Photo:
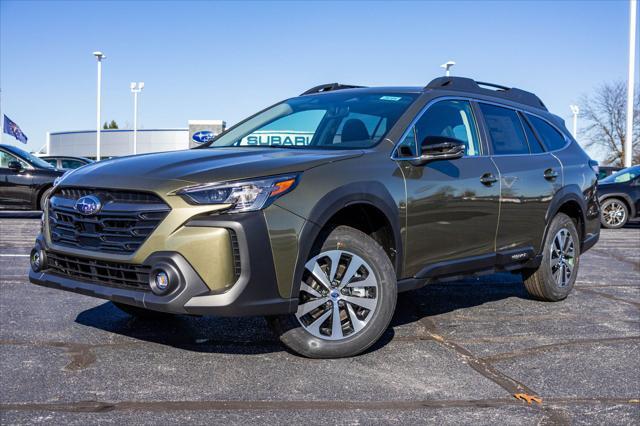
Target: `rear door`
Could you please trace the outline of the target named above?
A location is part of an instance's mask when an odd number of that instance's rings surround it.
[[[435,264],[491,255],[494,251],[495,236],[498,218],[499,196],[498,170],[481,143],[473,109],[468,100],[442,100],[431,105],[407,132],[399,147],[400,152],[406,151],[407,155],[419,154],[420,143],[428,136],[445,136],[463,141],[466,146],[466,153],[462,159],[432,161],[422,165],[415,165],[408,161],[400,162],[406,183],[407,197],[407,226],[405,268],[407,275],[428,275]]]
[[[525,250],[531,248],[535,253],[539,253],[546,224],[546,214],[555,193],[562,187],[562,168],[560,162],[552,155],[544,150],[528,125],[515,109],[479,102],[479,108],[482,113],[486,133],[490,142],[491,156],[500,173],[500,218],[496,240],[496,252],[503,252],[521,249]]]

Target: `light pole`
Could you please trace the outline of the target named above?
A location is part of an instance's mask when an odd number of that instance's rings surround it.
[[[572,112],[573,116],[573,135],[576,140],[577,140],[577,123],[578,115],[580,110],[578,105],[571,105],[569,106]]]
[[[637,4],[636,0],[630,0],[629,40],[629,61],[628,66],[627,99],[626,124],[626,134],[624,146],[624,167],[630,167],[632,163],[633,126],[633,117],[635,74],[635,58],[636,24]]]
[[[106,55],[99,51],[95,51],[93,54],[97,60],[97,103],[96,126],[97,131],[96,134],[96,144],[97,148],[96,153],[96,160],[100,162],[101,156],[101,147],[100,143],[101,129],[101,68],[102,60],[106,58]]]
[[[453,61],[448,61],[440,66],[440,67],[445,69],[445,76],[448,77],[450,76],[450,68],[451,68],[457,63]]]
[[[133,140],[133,154],[136,155],[137,153],[137,120],[138,112],[137,114],[138,97],[138,93],[140,93],[144,87],[144,82],[130,82],[130,89],[134,96],[134,117]]]

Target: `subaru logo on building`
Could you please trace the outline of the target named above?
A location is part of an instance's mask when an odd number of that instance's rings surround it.
[[[80,213],[84,215],[93,215],[99,212],[102,206],[101,202],[97,197],[92,195],[82,197],[77,200],[74,207]]]
[[[192,136],[192,140],[197,143],[201,144],[209,142],[213,139],[215,138],[215,134],[211,131],[206,130],[202,130],[202,131],[195,132]]]

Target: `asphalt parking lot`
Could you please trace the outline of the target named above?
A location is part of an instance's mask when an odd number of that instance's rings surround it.
[[[262,318],[202,318],[181,316],[171,320],[147,322],[130,318],[106,301],[30,285],[26,277],[29,251],[38,227],[38,218],[0,218],[0,415],[2,424],[85,424],[90,423],[123,424],[213,423],[272,424],[447,423],[469,424],[640,424],[640,225],[614,231],[603,230],[599,244],[583,256],[576,288],[567,300],[553,304],[529,300],[518,275],[500,274],[432,285],[400,297],[394,322],[380,343],[362,356],[338,360],[308,360],[287,352],[275,341]],[[513,397],[517,392],[540,397],[543,403],[528,404]]]

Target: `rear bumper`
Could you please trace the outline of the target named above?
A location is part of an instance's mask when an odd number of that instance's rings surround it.
[[[45,267],[41,272],[29,271],[29,279],[33,284],[77,293],[167,313],[201,315],[228,316],[273,315],[295,312],[298,303],[297,299],[287,299],[280,296],[272,260],[264,257],[271,256],[270,244],[264,218],[261,214],[237,216],[236,220],[207,221],[207,227],[212,226],[232,229],[238,237],[241,263],[241,271],[236,282],[226,291],[216,293],[209,288],[189,262],[182,254],[174,251],[162,251],[153,253],[144,260],[143,265],[150,267],[160,264],[171,265],[179,274],[179,283],[173,291],[166,295],[157,295],[146,289],[133,289],[96,282],[64,274]],[[41,235],[36,241],[36,247],[42,248],[46,253],[51,252]]]

